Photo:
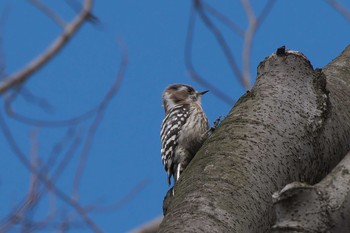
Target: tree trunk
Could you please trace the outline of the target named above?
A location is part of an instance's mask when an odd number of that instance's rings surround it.
[[[295,181],[313,184],[320,181],[344,156],[350,149],[350,45],[339,57],[326,66],[324,70],[314,69],[305,56],[298,52],[286,51],[282,48],[259,64],[257,80],[253,88],[241,97],[229,114],[212,136],[208,139],[183,173],[175,188],[175,196],[168,195],[164,203],[165,215],[158,232],[236,232],[240,233],[253,232],[269,232],[276,219],[271,195],[286,185]]]
[[[304,183],[296,182],[289,184],[279,192],[276,192],[273,196],[275,202],[277,219],[276,224],[272,227],[272,232],[290,233],[294,232],[315,233],[323,232],[346,233],[350,233],[350,151],[330,174],[319,183],[312,186]]]

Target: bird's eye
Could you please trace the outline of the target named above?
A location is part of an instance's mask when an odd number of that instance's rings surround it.
[[[193,94],[194,93],[194,89],[192,88],[187,88],[187,92],[190,94]]]

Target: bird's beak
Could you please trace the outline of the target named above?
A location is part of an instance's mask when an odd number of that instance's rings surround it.
[[[208,91],[209,93],[209,90],[205,90],[207,91],[199,92],[200,95],[203,95],[207,93]]]

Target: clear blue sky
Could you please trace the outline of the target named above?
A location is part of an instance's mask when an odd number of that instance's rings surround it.
[[[92,12],[102,21],[100,25],[85,24],[59,55],[31,78],[26,87],[37,95],[46,99],[53,107],[50,113],[43,112],[37,105],[28,103],[24,98],[18,98],[14,105],[15,110],[32,117],[53,120],[69,118],[85,111],[98,104],[112,83],[119,66],[120,50],[116,42],[116,35],[122,37],[128,50],[129,62],[124,80],[119,91],[111,103],[98,130],[90,152],[80,191],[81,202],[85,204],[107,205],[122,200],[136,186],[143,181],[147,181],[147,185],[131,199],[112,212],[96,213],[91,215],[105,232],[124,232],[140,225],[162,214],[162,200],[168,189],[166,174],[161,164],[160,153],[159,128],[164,114],[161,104],[161,93],[166,86],[172,83],[188,83],[200,90],[205,89],[191,80],[187,74],[184,62],[184,46],[191,1],[152,1],[116,0],[114,1],[96,1]],[[251,72],[255,79],[256,69],[259,62],[283,44],[290,49],[301,51],[309,58],[314,67],[323,67],[343,50],[349,42],[350,34],[350,22],[323,1],[292,0],[294,1],[278,1],[256,35],[252,49]],[[0,12],[7,15],[1,29],[2,40],[1,49],[6,74],[10,74],[20,69],[34,57],[41,53],[60,32],[59,28],[45,15],[26,1],[14,1],[6,0],[0,2]],[[245,92],[231,72],[213,36],[200,22],[195,32],[194,63],[198,71],[208,80],[236,100]],[[0,140],[1,149],[0,178],[0,217],[3,218],[26,194],[29,181],[28,173],[7,144],[1,133]],[[29,139],[32,132],[37,132],[40,158],[45,161],[56,143],[61,140],[67,132],[67,128],[50,129],[30,127],[6,118],[6,121],[22,150],[29,156],[31,143]],[[244,28],[248,24],[239,1],[208,1],[214,6]],[[226,104],[209,92],[203,99],[203,105],[211,123],[220,115],[226,115],[232,107]],[[76,157],[56,184],[69,195],[72,189],[72,181],[77,163]],[[241,59],[242,40],[219,24],[237,60]],[[60,14],[62,18],[69,20],[76,13],[63,1],[57,1],[48,5]],[[39,219],[46,210],[47,197],[32,215]],[[85,134],[91,120],[79,125],[78,130]],[[255,10],[260,12],[263,0],[257,5],[253,5]],[[5,115],[2,107],[1,114]],[[59,201],[58,206],[63,207]]]

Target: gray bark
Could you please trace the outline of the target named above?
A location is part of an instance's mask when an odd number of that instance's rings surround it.
[[[316,233],[323,232],[346,233],[350,233],[350,151],[345,158],[337,165],[335,169],[320,182],[312,186],[304,183],[296,182],[289,184],[280,191],[273,195],[276,207],[276,213],[277,219],[276,223],[273,227],[272,232],[278,232],[289,233],[293,232]]]
[[[350,152],[346,157],[337,165],[335,169],[320,182],[315,185],[311,185],[303,183],[295,182],[286,186],[281,192],[275,194],[275,199],[277,215],[277,220],[272,232],[332,232],[337,233],[346,232],[350,232]],[[333,126],[339,134],[338,136],[344,135],[345,143],[345,148],[350,145],[350,140],[347,133],[350,123],[349,91],[350,87],[350,48],[348,47],[341,55],[328,65],[323,70],[327,78],[327,88],[330,92],[331,110],[330,115],[324,136],[333,131]],[[344,125],[336,124],[332,124],[339,119]],[[338,144],[339,148],[343,146]],[[327,140],[331,137],[326,137]]]
[[[212,136],[208,139],[183,173],[175,188],[175,196],[166,198],[165,202],[165,216],[160,226],[159,232],[263,232],[267,232],[275,222],[275,213],[272,200],[272,193],[295,181],[313,184],[320,181],[342,158],[350,148],[350,46],[341,55],[322,70],[314,70],[309,61],[301,54],[292,52],[273,54],[259,64],[257,80],[253,88],[240,99]]]

